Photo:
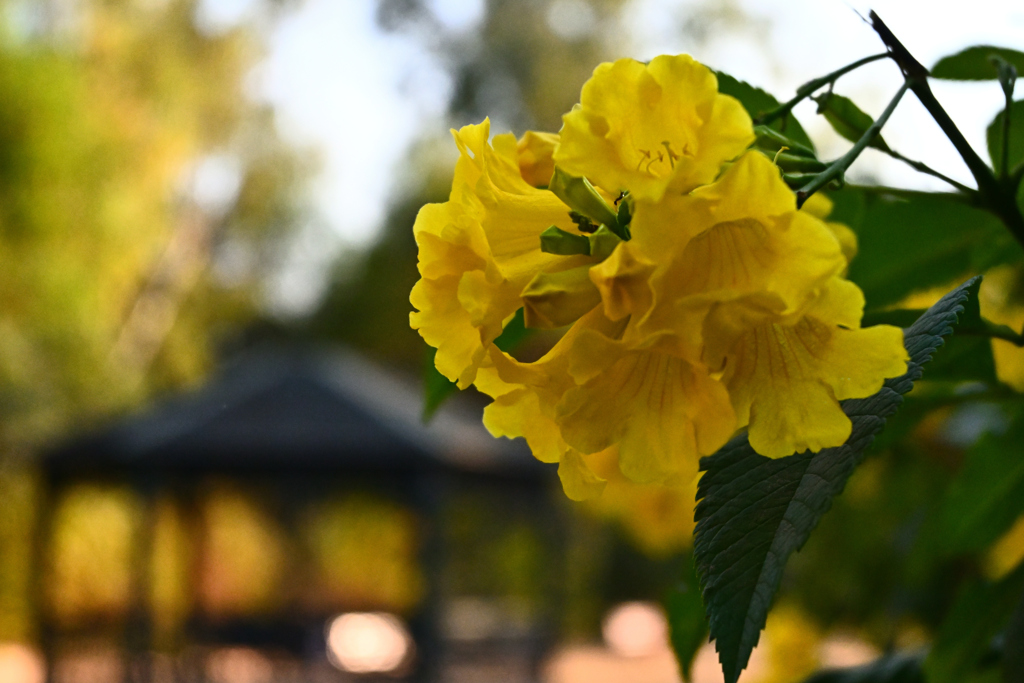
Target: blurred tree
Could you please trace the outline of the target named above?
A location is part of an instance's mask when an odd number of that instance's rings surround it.
[[[35,493],[32,477],[19,467],[42,443],[101,416],[128,409],[153,392],[198,381],[208,366],[216,343],[256,315],[260,282],[276,246],[300,220],[298,189],[310,168],[276,136],[271,113],[243,96],[243,78],[261,56],[259,36],[251,25],[206,33],[196,25],[197,0],[0,0],[0,261],[0,491],[9,491],[0,521],[0,639],[30,637],[25,596],[31,594],[29,536],[16,530],[31,528]]]
[[[0,441],[27,446],[87,417],[127,407],[153,389],[195,381],[208,364],[211,338],[252,314],[256,268],[221,263],[245,251],[253,262],[261,244],[295,224],[295,190],[304,173],[296,155],[275,138],[271,118],[242,96],[242,77],[259,56],[256,38],[242,27],[212,36],[196,28],[194,0],[7,3],[6,41],[0,45],[0,245],[6,266],[0,277],[0,388],[4,409]]]

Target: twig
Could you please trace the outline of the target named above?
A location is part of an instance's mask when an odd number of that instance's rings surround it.
[[[821,77],[809,81],[797,89],[795,97],[773,110],[763,114],[754,119],[755,124],[767,124],[786,115],[800,102],[824,86],[833,84],[843,75],[864,65],[890,56],[889,51],[863,58]]]
[[[874,29],[905,76],[905,82],[915,94],[956,149],[972,174],[977,184],[983,207],[998,216],[1018,241],[1024,246],[1024,219],[1013,195],[1005,191],[991,170],[972,148],[933,94],[928,83],[928,70],[912,56],[875,12],[871,11],[869,15]]]
[[[933,169],[922,162],[908,158],[896,151],[891,149],[881,150],[892,158],[903,162],[920,172],[933,176],[949,184],[964,194],[975,194],[975,190],[960,183]]]
[[[876,120],[872,124],[848,152],[836,161],[827,169],[816,176],[796,193],[798,207],[802,205],[808,198],[835,178],[843,174],[870,143],[876,138],[901,99],[909,87],[909,82],[905,81],[880,117]]]

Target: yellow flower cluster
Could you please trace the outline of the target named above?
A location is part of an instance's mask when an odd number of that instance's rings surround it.
[[[471,384],[494,399],[485,412],[485,424],[495,436],[524,437],[539,460],[559,463],[559,474],[568,496],[579,500],[600,493],[606,478],[594,463],[615,459],[622,475],[635,482],[687,483],[696,474],[698,457],[714,453],[738,430],[747,427],[751,446],[770,458],[839,445],[848,438],[852,426],[837,402],[878,392],[884,379],[905,373],[907,356],[898,327],[859,328],[864,302],[859,288],[843,277],[857,244],[847,227],[823,221],[831,207],[825,198],[813,198],[801,211],[771,158],[749,148],[754,140],[751,119],[737,100],[719,93],[714,73],[687,56],[660,56],[645,64],[627,59],[600,65],[583,88],[580,104],[564,116],[561,134],[528,133],[519,141],[509,134],[490,137],[488,121],[453,132],[460,153],[449,201],[422,207],[415,224],[421,278],[412,291],[411,325],[435,348],[437,369],[464,389]],[[557,343],[537,362],[520,362],[493,343],[520,308],[529,327],[566,330]]]

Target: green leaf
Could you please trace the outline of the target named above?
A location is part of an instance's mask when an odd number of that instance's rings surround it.
[[[789,556],[802,546],[862,458],[866,449],[922,373],[922,367],[953,329],[969,298],[976,297],[981,278],[975,277],[949,293],[905,331],[904,338],[910,358],[907,374],[886,381],[882,389],[871,397],[844,401],[841,406],[853,423],[852,434],[844,445],[814,454],[807,452],[773,460],[755,453],[744,436],[737,437],[717,453],[700,461],[704,473],[698,485],[694,554],[710,625],[727,683],[735,683],[758,641]]]
[[[765,91],[733,77],[720,71],[715,72],[718,79],[719,92],[736,98],[744,107],[753,120],[781,105],[777,99]],[[772,123],[769,127],[791,139],[813,150],[814,145],[795,116],[792,113]]]
[[[914,291],[935,286],[942,286],[974,272],[979,272],[998,264],[1019,261],[1024,254],[1000,221],[989,213],[963,203],[957,196],[935,193],[912,194],[909,198],[895,197],[854,188],[831,193],[837,205],[831,220],[843,221],[858,234],[859,251],[850,266],[849,277],[863,289],[869,310],[896,303]]]
[[[992,640],[1010,618],[1024,589],[1024,563],[1010,574],[997,582],[989,582],[979,579],[971,582],[960,591],[949,613],[941,625],[930,653],[925,661],[924,668],[928,683],[958,683],[966,678],[992,649]]]
[[[985,434],[967,453],[962,468],[950,486],[938,512],[939,539],[942,549],[948,553],[972,552],[982,550],[1004,533],[1024,510],[1024,458],[1020,445],[1024,440],[1024,406],[1017,404],[1015,418],[1004,434]]]
[[[424,422],[429,421],[437,410],[447,398],[458,391],[457,385],[449,380],[437,370],[434,361],[436,349],[428,347],[427,361],[424,370],[424,406],[422,416]],[[510,353],[534,331],[525,327],[523,309],[519,309],[495,341],[495,345],[503,351]]]
[[[827,92],[814,100],[818,103],[818,113],[823,115],[837,133],[851,142],[857,142],[874,122],[871,116],[862,111],[853,101],[846,97],[831,92]],[[887,144],[879,134],[870,144],[871,147],[884,151],[890,151]]]
[[[996,66],[990,61],[989,57],[995,55],[1014,65],[1019,73],[1024,73],[1024,53],[1011,49],[984,45],[971,47],[953,55],[940,59],[931,70],[931,76],[935,78],[954,80],[996,80],[998,75]]]
[[[923,653],[896,652],[860,666],[820,671],[805,679],[804,683],[924,683],[922,668]]]
[[[692,563],[687,563],[688,570],[686,578],[670,591],[666,601],[671,643],[685,681],[689,680],[693,661],[700,647],[707,641],[708,627],[699,588],[699,583]]]
[[[1010,109],[1010,131],[1008,155],[1007,160],[1008,172],[1012,171],[1024,161],[1024,99],[1012,102]],[[1003,173],[1002,163],[1003,153],[1003,124],[1006,114],[1006,109],[999,112],[986,131],[988,151],[997,175]]]

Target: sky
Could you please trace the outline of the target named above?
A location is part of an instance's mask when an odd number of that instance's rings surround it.
[[[268,29],[268,57],[250,78],[250,96],[274,106],[283,137],[317,153],[322,169],[311,190],[311,199],[327,228],[298,242],[291,265],[284,268],[282,306],[302,309],[315,300],[316,282],[341,250],[371,245],[385,216],[388,199],[399,191],[409,147],[424,135],[446,130],[445,107],[453,85],[443,66],[425,44],[438,37],[384,33],[373,21],[378,0],[300,0]],[[662,53],[689,52],[703,62],[787,98],[803,82],[882,49],[876,35],[861,18],[874,8],[925,66],[972,44],[993,44],[1024,49],[1024,4],[1018,0],[973,0],[969,3],[939,0],[735,0],[750,19],[735,25],[710,24],[714,30],[699,44],[685,44],[678,27],[695,10],[720,7],[716,0],[629,0],[614,25],[601,25],[588,0],[553,0],[548,15],[549,30],[568,39],[592,31],[605,32],[618,55],[646,59]],[[922,159],[955,179],[969,184],[967,169],[913,96],[906,96],[883,132],[887,142],[908,156]],[[1002,94],[995,83],[935,83],[932,88],[972,144],[983,152],[985,127],[1001,106]],[[878,116],[902,80],[895,66],[885,60],[842,78],[835,91],[854,98],[868,113]],[[851,169],[851,177],[877,180],[900,186],[941,189],[944,185],[870,150]],[[483,18],[484,0],[429,0],[431,10],[451,37],[473,29]],[[214,31],[250,18],[256,0],[204,0],[198,19]],[[825,158],[841,155],[848,147],[813,110],[813,103],[806,103],[796,110]]]

